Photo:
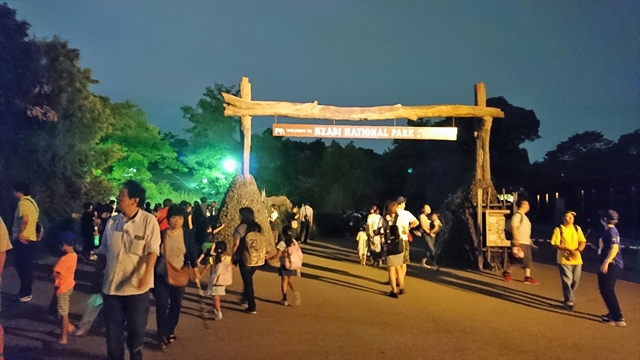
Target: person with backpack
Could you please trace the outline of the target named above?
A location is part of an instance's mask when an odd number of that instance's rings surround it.
[[[404,257],[404,242],[401,236],[402,233],[408,234],[409,228],[404,225],[401,230],[398,221],[400,216],[398,212],[398,203],[394,201],[389,201],[385,206],[384,216],[381,219],[378,234],[383,235],[386,248],[387,258],[387,265],[389,280],[391,286],[391,290],[387,295],[393,298],[397,298],[404,293],[405,285],[404,273],[402,268]]]
[[[575,303],[575,293],[579,284],[581,275],[583,261],[581,255],[586,246],[586,239],[580,227],[574,223],[576,212],[570,211],[563,216],[563,223],[555,228],[551,240],[551,245],[557,248],[557,261],[561,278],[563,297],[563,306],[569,310],[573,310]]]
[[[511,263],[503,273],[503,279],[507,282],[512,282],[510,270],[513,267],[521,267],[524,271],[525,275],[523,284],[536,285],[540,283],[531,277],[533,261],[532,256],[532,244],[531,237],[532,227],[529,218],[525,215],[530,209],[530,203],[526,200],[519,200],[517,204],[518,208],[517,212],[513,215],[506,229],[512,235],[512,244],[513,248],[520,248],[523,253],[523,258]]]
[[[165,348],[177,339],[174,332],[179,320],[183,297],[189,280],[190,271],[194,273],[195,279],[199,281],[200,276],[197,266],[197,255],[198,251],[191,231],[183,227],[186,216],[185,211],[180,205],[172,204],[167,211],[167,222],[169,227],[161,232],[160,256],[156,262],[153,293],[156,303],[157,335],[161,348]]]
[[[266,252],[269,239],[262,233],[262,228],[256,221],[253,209],[246,207],[239,209],[240,223],[234,231],[233,236],[234,243],[233,252],[233,263],[239,267],[244,286],[243,297],[241,303],[246,301],[248,306],[244,311],[249,314],[257,314],[253,282],[253,276],[258,267],[264,265],[267,256]]]
[[[288,226],[284,226],[280,235],[279,240],[276,246],[277,253],[268,259],[266,260],[268,261],[279,258],[280,260],[280,267],[278,273],[281,278],[281,287],[282,297],[281,304],[284,306],[289,306],[288,298],[287,294],[289,288],[292,290],[295,299],[293,303],[297,306],[301,305],[301,297],[299,292],[295,290],[292,278],[298,275],[298,271],[302,265],[302,252],[300,247],[297,242],[293,239],[291,228]]]
[[[211,273],[208,285],[207,296],[212,296],[214,301],[214,315],[217,320],[222,320],[223,316],[221,310],[221,296],[226,295],[226,286],[232,285],[233,279],[231,256],[227,255],[227,244],[223,241],[217,241],[212,250],[214,261],[213,270]]]
[[[16,255],[14,265],[20,280],[20,288],[18,292],[17,299],[21,302],[29,302],[32,298],[33,270],[33,257],[37,250],[37,242],[40,238],[38,229],[39,209],[37,204],[31,196],[30,184],[24,181],[20,181],[13,185],[15,195],[18,200],[18,204],[15,214],[12,231],[12,235],[14,240]]]

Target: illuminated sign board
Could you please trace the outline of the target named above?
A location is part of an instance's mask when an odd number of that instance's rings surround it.
[[[327,138],[366,139],[376,139],[393,140],[397,139],[414,140],[442,140],[455,141],[457,138],[457,127],[418,127],[396,126],[372,126],[350,125],[322,125],[300,124],[273,124],[273,128],[272,132],[273,136],[288,137]]]

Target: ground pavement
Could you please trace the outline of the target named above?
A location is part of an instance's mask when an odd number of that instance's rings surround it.
[[[270,267],[255,274],[258,311],[256,315],[244,314],[235,302],[242,285],[238,272],[223,301],[224,320],[203,320],[197,291],[190,287],[185,297],[183,313],[176,332],[178,340],[162,353],[152,340],[155,332],[155,315],[152,307],[147,332],[145,359],[375,359],[488,358],[571,358],[640,359],[640,284],[629,281],[620,281],[617,290],[629,327],[621,328],[600,323],[597,316],[605,312],[593,273],[585,273],[578,293],[576,311],[569,312],[561,308],[561,288],[556,266],[537,264],[533,274],[542,283],[537,286],[522,284],[522,272],[514,272],[514,283],[506,284],[497,274],[447,269],[436,271],[410,265],[407,283],[407,294],[395,299],[384,296],[388,289],[385,270],[357,264],[354,240],[314,241],[304,246],[305,262],[302,278],[295,278],[295,284],[302,294],[302,307],[284,307],[280,305],[279,278]],[[53,291],[48,272],[55,259],[47,258],[39,265],[32,302],[27,304],[8,303],[7,296],[17,290],[17,278],[14,269],[7,269],[3,277],[2,323],[5,329],[6,359],[103,359],[106,353],[104,340],[100,335],[99,324],[86,338],[71,337],[67,346],[57,345],[57,321],[46,313]],[[83,262],[78,269],[78,284],[72,298],[72,320],[77,322],[88,298],[90,267]],[[420,260],[419,248],[411,254],[415,262]]]

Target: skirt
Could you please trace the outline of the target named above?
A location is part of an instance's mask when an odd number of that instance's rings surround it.
[[[395,255],[387,256],[387,266],[398,267],[396,266],[401,266],[403,263],[404,257],[404,253],[402,253]]]

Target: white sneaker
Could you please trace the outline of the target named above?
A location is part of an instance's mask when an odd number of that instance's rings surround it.
[[[300,306],[301,304],[301,297],[300,293],[296,291],[297,292],[293,292],[294,298],[295,298],[294,302],[296,306]]]
[[[289,306],[288,301],[283,299],[283,300],[280,301],[280,303],[284,306]]]
[[[214,308],[213,311],[212,310],[215,320],[222,320],[223,316],[221,311],[216,311],[218,310]]]
[[[24,303],[26,302],[30,302],[32,299],[32,295],[27,295],[29,296],[21,297],[20,296],[19,301]]]

